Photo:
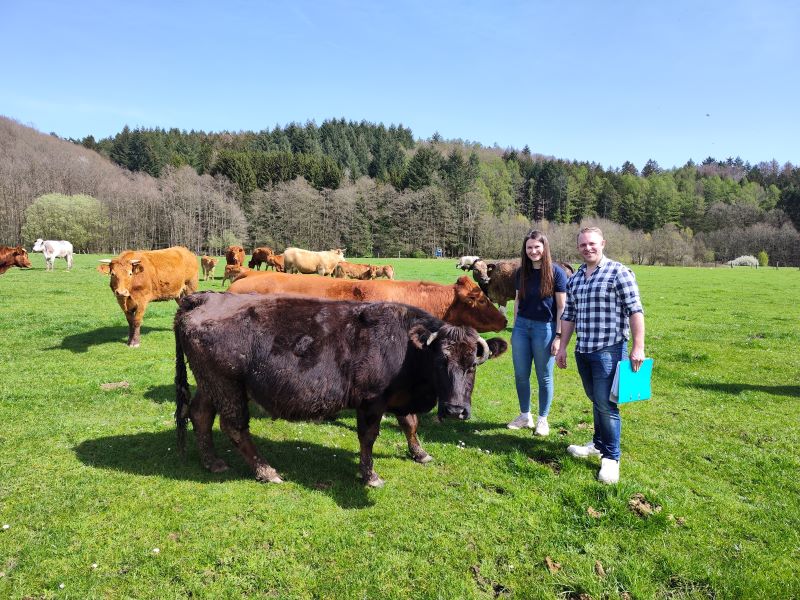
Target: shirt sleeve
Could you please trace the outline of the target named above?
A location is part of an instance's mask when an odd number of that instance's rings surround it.
[[[621,299],[625,308],[625,313],[628,315],[636,313],[644,313],[640,298],[638,287],[633,272],[624,266],[617,275],[615,283],[615,287],[618,295]]]
[[[574,301],[574,295],[571,288],[573,288],[568,283],[566,287],[566,298],[565,303],[564,310],[561,316],[561,320],[574,322],[576,319],[576,309]]]
[[[562,268],[558,266],[554,266],[554,284],[553,288],[554,292],[565,292],[567,288],[567,277],[565,272]]]

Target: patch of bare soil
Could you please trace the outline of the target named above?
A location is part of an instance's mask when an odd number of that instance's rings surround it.
[[[662,507],[659,505],[652,504],[648,502],[644,495],[640,493],[636,493],[631,498],[628,503],[630,509],[639,516],[643,518],[646,518],[661,511]]]

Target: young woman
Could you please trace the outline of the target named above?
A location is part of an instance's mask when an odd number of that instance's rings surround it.
[[[535,427],[535,435],[545,436],[549,434],[548,416],[553,397],[553,376],[554,358],[560,346],[560,319],[565,303],[567,276],[561,267],[553,263],[546,235],[538,230],[531,230],[522,242],[521,265],[516,274],[516,295],[514,307],[514,323],[511,340],[515,380],[520,410],[520,415],[507,425],[509,429],[534,428],[531,412],[531,372],[534,365],[538,384],[538,417]]]

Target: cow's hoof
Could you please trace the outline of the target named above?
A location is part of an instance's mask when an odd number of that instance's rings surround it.
[[[365,483],[366,486],[374,488],[380,488],[385,485],[385,481],[375,474],[373,474]]]
[[[227,471],[229,467],[222,459],[217,458],[206,466],[209,471],[213,473],[219,473]]]
[[[128,345],[129,348],[137,348],[141,345],[140,344],[137,340],[136,342],[129,342]]]
[[[420,464],[426,464],[432,461],[433,457],[426,452],[423,451],[420,453],[412,455],[414,461]]]
[[[283,483],[283,479],[279,476],[276,470],[270,467],[258,467],[256,470],[256,479],[263,483]]]

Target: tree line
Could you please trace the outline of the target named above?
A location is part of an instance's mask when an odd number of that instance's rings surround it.
[[[23,230],[28,207],[45,194],[83,194],[96,198],[109,223],[87,248],[154,247],[182,243],[198,251],[210,251],[232,240],[254,245],[325,247],[345,246],[352,256],[432,256],[438,247],[447,255],[474,254],[498,257],[518,254],[519,240],[532,223],[546,224],[554,232],[571,230],[579,223],[594,219],[629,231],[624,245],[633,262],[685,264],[728,260],[742,254],[768,253],[772,263],[800,264],[796,240],[800,211],[800,168],[773,162],[750,165],[738,159],[708,160],[665,171],[651,160],[640,171],[628,161],[619,168],[604,168],[594,163],[558,160],[522,151],[488,148],[459,140],[447,142],[435,134],[430,140],[414,142],[410,129],[337,120],[280,127],[260,132],[213,133],[127,128],[115,136],[98,141],[90,137],[68,144],[5,119],[0,122],[0,146],[9,150],[0,159],[0,207],[11,216],[7,223],[0,223],[4,241],[25,240],[39,224],[35,221]]]

